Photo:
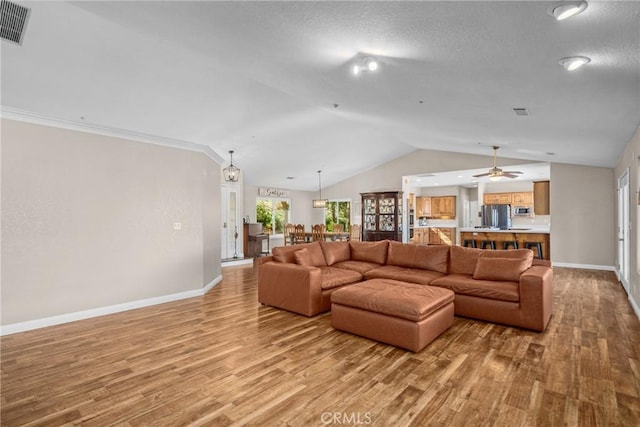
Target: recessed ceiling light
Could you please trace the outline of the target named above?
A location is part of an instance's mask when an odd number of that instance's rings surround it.
[[[590,58],[582,56],[576,56],[574,57],[569,57],[563,58],[558,62],[568,71],[573,71],[591,62]]]
[[[296,178],[292,176],[287,176],[286,179],[289,180],[293,180]]]
[[[582,12],[586,9],[588,5],[586,1],[578,1],[574,2],[566,2],[559,5],[551,9],[551,15],[558,21],[566,19],[576,15]]]

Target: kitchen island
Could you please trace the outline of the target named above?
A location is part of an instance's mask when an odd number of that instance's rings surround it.
[[[550,232],[549,228],[519,228],[515,227],[510,229],[504,230],[488,228],[460,228],[460,244],[463,246],[469,246],[489,249],[492,241],[496,249],[514,248],[513,242],[517,243],[518,248],[524,248],[531,247],[536,257],[548,260],[550,259]],[[538,243],[540,248],[542,253],[538,253]]]

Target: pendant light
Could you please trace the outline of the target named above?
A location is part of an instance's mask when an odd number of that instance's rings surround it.
[[[234,166],[233,163],[233,155],[234,151],[230,149],[229,154],[230,152],[230,165],[227,167],[223,169],[223,173],[225,181],[228,182],[238,182],[240,174],[240,169]]]
[[[321,188],[321,170],[318,170],[319,188],[319,199],[314,199],[313,202],[313,208],[326,208],[328,201],[327,199],[322,199]]]

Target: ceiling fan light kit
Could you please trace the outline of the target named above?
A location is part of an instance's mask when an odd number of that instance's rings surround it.
[[[362,72],[372,71],[376,71],[379,65],[377,60],[370,56],[366,56],[356,61],[356,64],[352,67],[352,71],[354,75],[358,75]]]
[[[511,178],[517,178],[519,174],[523,173],[520,171],[504,171],[500,168],[497,167],[497,155],[496,153],[500,146],[493,146],[493,167],[486,173],[475,175],[473,175],[474,178],[478,178],[487,176],[490,181],[498,181],[504,177]]]

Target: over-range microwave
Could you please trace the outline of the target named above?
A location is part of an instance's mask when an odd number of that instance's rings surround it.
[[[513,216],[525,216],[530,217],[534,216],[534,210],[532,206],[514,206],[513,209]]]

